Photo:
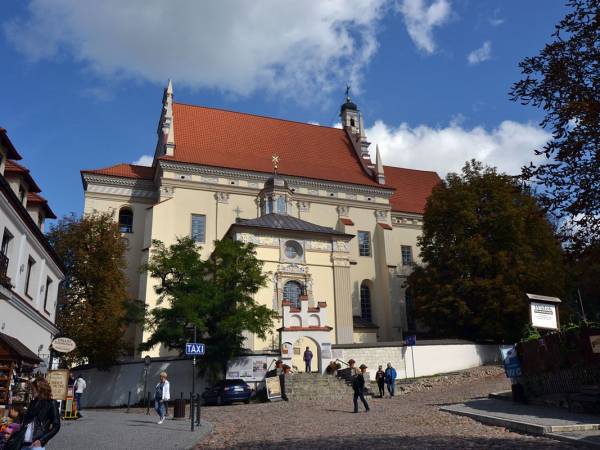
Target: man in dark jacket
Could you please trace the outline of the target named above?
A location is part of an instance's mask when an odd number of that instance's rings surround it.
[[[365,408],[366,412],[370,410],[369,406],[364,396],[365,383],[364,374],[367,368],[363,363],[360,367],[360,371],[353,379],[352,385],[354,392],[353,400],[354,404],[354,413],[358,413],[358,398],[360,398]]]
[[[311,369],[311,363],[313,356],[313,354],[308,346],[307,346],[304,353],[303,357],[305,364],[305,372],[309,374],[312,370]]]

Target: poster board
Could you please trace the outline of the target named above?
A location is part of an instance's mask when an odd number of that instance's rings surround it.
[[[281,399],[281,385],[279,376],[275,376],[273,377],[269,377],[265,378],[266,387],[267,393],[267,398],[270,400]]]
[[[589,336],[590,343],[592,350],[592,352],[596,354],[600,353],[600,335],[591,335],[593,336]]]
[[[52,399],[57,400],[64,401],[67,397],[69,374],[69,370],[63,369],[58,370],[52,370],[48,371],[46,379],[49,383],[51,387],[52,393]]]
[[[321,349],[322,359],[331,359],[332,357],[332,350],[331,343],[322,343],[321,345]]]
[[[550,329],[554,330],[558,329],[557,306],[556,304],[537,302],[531,301],[530,306],[531,322],[533,327],[544,329]]]
[[[257,382],[262,381],[265,377],[267,370],[268,361],[270,361],[269,357],[265,355],[254,355],[235,358],[230,361],[226,375],[226,379],[242,379],[247,382]]]

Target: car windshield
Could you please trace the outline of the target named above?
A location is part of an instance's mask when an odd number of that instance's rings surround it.
[[[231,380],[225,380],[224,384],[227,386],[246,386],[246,384],[244,380],[240,379],[235,379]]]

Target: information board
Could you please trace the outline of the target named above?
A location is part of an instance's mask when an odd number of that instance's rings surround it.
[[[52,399],[62,401],[66,400],[67,396],[69,374],[69,370],[63,369],[55,370],[48,371],[46,378],[51,387],[52,393]]]
[[[549,303],[532,302],[530,303],[531,321],[533,327],[547,329],[558,329],[557,310],[557,305]]]
[[[265,378],[267,394],[268,400],[281,399],[281,386],[279,376],[275,376],[273,377],[269,377]]]

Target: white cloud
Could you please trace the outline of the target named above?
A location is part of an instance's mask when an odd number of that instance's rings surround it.
[[[206,2],[166,2],[162,0],[106,0],[94,3],[78,0],[30,0],[26,16],[4,23],[4,33],[16,48],[34,61],[66,56],[73,58],[106,78],[131,77],[163,84],[168,79],[195,88],[214,88],[233,94],[246,95],[260,89],[299,98],[311,98],[304,93],[327,92],[350,81],[354,90],[358,92],[362,71],[377,50],[376,25],[383,15],[389,0],[362,0],[296,1],[267,0],[255,1],[237,0]]]
[[[493,18],[489,20],[491,25],[496,27],[502,25],[505,21],[504,19],[498,18]]]
[[[423,51],[430,54],[434,52],[436,47],[433,37],[433,29],[442,25],[450,19],[451,10],[451,6],[448,0],[435,0],[427,6],[425,0],[403,0],[398,6],[398,10],[403,14],[405,23],[410,37],[418,48]]]
[[[478,64],[491,58],[491,41],[485,41],[481,47],[470,52],[467,57],[469,64],[473,65]]]
[[[394,128],[381,121],[376,121],[372,127],[366,130],[368,138],[372,143],[371,147],[372,153],[378,143],[385,164],[424,170],[433,170],[443,177],[449,172],[460,172],[465,162],[474,158],[509,174],[519,174],[522,166],[537,158],[532,150],[542,147],[552,136],[536,125],[505,120],[496,128],[489,130],[479,126],[470,129],[464,128],[456,121],[452,121],[446,128],[435,128],[425,125],[411,127],[405,122]]]
[[[153,160],[153,155],[143,155],[131,164],[137,165],[144,166],[152,166]]]

